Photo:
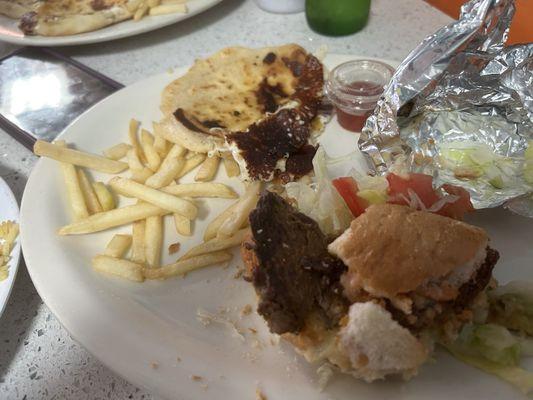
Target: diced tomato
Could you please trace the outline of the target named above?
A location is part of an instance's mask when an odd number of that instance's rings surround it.
[[[426,207],[427,208],[432,207],[430,206],[440,199],[439,198],[432,185],[432,176],[424,174],[414,173],[410,174],[408,180],[402,177],[392,173],[391,173],[386,176],[389,184],[388,194],[390,195],[389,203],[405,205],[410,204],[404,198],[409,199],[408,188],[415,192]]]
[[[468,191],[461,187],[456,186],[448,184],[444,184],[441,188],[449,194],[459,196],[458,200],[452,203],[448,203],[443,206],[437,213],[441,215],[450,217],[456,219],[462,220],[465,213],[469,212],[474,210],[473,206],[470,200],[470,196]]]
[[[357,217],[363,213],[368,205],[365,200],[357,196],[358,188],[356,181],[351,177],[340,177],[342,178],[337,178],[332,181],[333,185],[344,200],[347,205],[354,216]]]
[[[416,193],[427,209],[440,200],[441,198],[432,186],[433,177],[429,175],[413,173],[407,179],[392,173],[387,175],[389,186],[388,192],[389,198],[388,203],[404,205],[409,205],[409,189]],[[357,195],[359,190],[356,181],[351,177],[343,177],[332,180],[332,183],[344,200],[354,216],[357,217],[362,214],[369,205],[367,201]],[[448,184],[443,184],[442,189],[449,194],[460,197],[454,202],[445,204],[435,213],[452,218],[462,220],[465,213],[474,210],[471,202],[469,193],[463,188]]]

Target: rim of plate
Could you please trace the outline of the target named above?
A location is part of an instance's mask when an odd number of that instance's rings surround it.
[[[9,285],[0,304],[0,317],[1,317],[6,307],[12,291],[16,278],[20,261],[21,249],[21,237],[19,233],[19,237],[16,239],[15,244],[11,252],[11,259],[8,264],[9,270],[8,278],[4,281],[0,282],[0,285]],[[17,200],[13,192],[4,179],[0,177],[0,196],[4,195],[7,200],[7,209],[10,210],[9,214],[13,214],[17,217],[13,219],[18,223],[20,219],[20,212]]]
[[[12,44],[30,46],[68,46],[97,43],[120,39],[141,34],[162,28],[190,18],[211,8],[224,0],[190,0],[189,7],[189,11],[185,14],[178,14],[178,13],[153,17],[148,16],[137,22],[130,20],[123,21],[94,31],[72,35],[51,37],[41,36],[26,36],[21,33],[18,35],[11,33],[3,33],[1,23],[0,26],[0,40]],[[129,24],[127,28],[122,24]],[[1,16],[3,19],[8,17]]]
[[[30,207],[28,189],[33,190],[36,173],[42,165],[44,159],[40,158],[33,168],[29,177],[22,197],[20,217],[21,225],[21,232],[20,236],[22,247],[25,251],[25,259],[28,272],[36,289],[43,301],[73,338],[77,342],[109,369],[129,382],[137,386],[142,387],[159,396],[163,396],[152,382],[130,371],[125,371],[120,368],[119,363],[96,345],[87,336],[83,337],[82,330],[78,329],[80,320],[77,321],[71,318],[62,316],[65,304],[55,299],[45,287],[45,284],[36,270],[39,259],[38,255],[34,253],[34,249],[28,244],[26,224],[22,223],[26,214],[25,210]],[[93,112],[93,109],[112,100],[115,96],[119,96],[125,91],[135,90],[139,86],[143,86],[147,81],[165,78],[174,79],[186,73],[190,66],[175,68],[172,75],[164,72],[147,77],[121,89],[94,105],[79,116],[59,135],[58,139],[68,134],[69,130],[88,114]],[[349,60],[361,59],[376,60],[388,63],[394,67],[398,66],[400,62],[382,58],[340,54],[328,54],[323,62],[327,63],[327,58],[333,59],[330,63],[336,65]],[[183,392],[178,394],[185,395]]]

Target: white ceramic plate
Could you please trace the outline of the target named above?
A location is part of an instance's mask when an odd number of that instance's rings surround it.
[[[114,232],[128,232],[129,228],[84,236],[59,237],[55,235],[57,228],[69,222],[62,181],[57,164],[49,160],[40,160],[29,178],[22,204],[22,242],[29,272],[41,297],[71,334],[106,365],[133,383],[168,399],[254,399],[256,387],[260,387],[269,399],[411,399],[519,399],[522,395],[497,379],[462,364],[441,353],[436,363],[429,363],[413,381],[406,383],[397,380],[367,384],[337,375],[323,392],[319,391],[314,366],[308,365],[285,344],[276,345],[259,315],[240,316],[240,310],[247,304],[256,305],[252,285],[233,277],[241,261],[237,257],[228,268],[210,267],[190,274],[185,278],[135,284],[97,274],[90,269],[90,258],[101,251]],[[161,74],[122,89],[95,106],[72,124],[61,137],[81,149],[96,152],[127,138],[128,119],[136,117],[146,124],[161,117],[158,107],[161,90],[171,80],[183,73],[184,69],[172,74]],[[494,247],[501,251],[502,257],[495,274],[504,281],[514,276],[532,278],[533,249],[529,242],[533,234],[531,221],[511,215],[501,210],[478,212],[474,220],[490,231]],[[181,241],[183,251],[200,242],[207,222],[231,201],[213,200],[204,202],[203,220],[196,224],[194,237],[188,240],[176,236],[171,221],[165,223],[167,243]],[[342,156],[356,147],[356,137],[332,123],[321,139],[329,154]],[[215,321],[205,327],[196,317],[199,308],[233,321],[245,337],[244,342],[228,327]],[[325,63],[330,67],[354,57],[329,56]],[[240,191],[237,179],[227,180],[222,168],[217,179],[235,186]],[[95,175],[98,179],[107,180],[108,176]],[[201,380],[192,379],[193,375],[200,376]],[[255,335],[249,328],[258,330]]]
[[[112,25],[95,31],[73,35],[53,37],[37,36],[25,36],[18,28],[18,20],[8,18],[4,16],[0,15],[0,41],[27,46],[67,46],[101,42],[123,38],[147,32],[173,24],[193,16],[210,8],[223,0],[189,0],[187,4],[189,12],[185,14],[177,13],[159,16],[147,16],[138,21],[129,20]]]
[[[20,240],[18,237],[11,252],[11,258],[8,264],[9,274],[6,280],[0,282],[0,316],[1,316],[6,305],[16,278],[20,256]],[[10,220],[18,223],[19,219],[19,208],[15,197],[10,188],[4,180],[0,177],[0,222]]]

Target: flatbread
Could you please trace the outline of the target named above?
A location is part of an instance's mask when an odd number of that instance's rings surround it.
[[[43,2],[42,0],[0,0],[0,14],[5,15],[10,18],[17,19],[21,18],[25,14],[37,10],[38,8]]]
[[[26,35],[59,36],[72,35],[95,30],[132,18],[134,12],[139,4],[140,0],[47,0],[36,9],[36,10],[23,15],[19,27]]]
[[[295,179],[309,172],[315,148],[310,139],[315,126],[312,122],[317,115],[323,98],[323,70],[320,61],[296,44],[289,44],[284,46],[253,49],[238,47],[226,48],[205,59],[196,61],[186,74],[169,84],[162,93],[161,107],[164,117],[161,123],[163,134],[167,140],[180,144],[192,151],[209,152],[214,150],[231,152],[245,175],[243,179],[271,180],[284,174],[283,180]],[[290,166],[291,171],[286,173],[286,165]]]
[[[304,63],[307,52],[298,45],[290,44],[284,46],[253,49],[238,47],[226,48],[205,59],[198,60],[184,76],[174,81],[165,88],[162,95],[161,109],[165,115],[173,114],[178,108],[184,110],[188,116],[196,119],[207,128],[219,126],[228,131],[241,131],[265,116],[265,106],[258,91],[264,82],[283,93],[283,97],[274,95],[276,105],[282,104],[294,92],[298,79],[282,59]]]

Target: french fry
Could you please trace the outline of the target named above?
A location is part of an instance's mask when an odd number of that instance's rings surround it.
[[[143,2],[139,5],[139,6],[134,14],[133,19],[134,21],[138,21],[143,18],[147,14],[149,10],[149,6]]]
[[[60,165],[63,175],[67,192],[68,199],[73,219],[75,221],[83,220],[89,216],[89,211],[88,211],[75,167],[69,163],[61,162]],[[58,141],[56,144],[61,147],[66,146],[65,141]]]
[[[222,223],[218,232],[217,236],[232,236],[243,224],[247,219],[250,212],[255,206],[258,200],[261,187],[261,182],[254,182],[248,186],[248,187],[230,216]]]
[[[161,164],[158,171],[153,176],[146,180],[146,185],[155,188],[160,188],[169,184],[172,182],[178,173],[183,168],[184,162],[183,155],[186,150],[182,147],[174,144]]]
[[[240,175],[240,168],[238,163],[232,158],[224,158],[223,161],[225,170],[228,177],[235,177]]]
[[[120,143],[118,144],[113,146],[103,151],[103,155],[108,158],[114,160],[119,160],[125,157],[128,151],[132,146],[126,143]]]
[[[153,122],[152,125],[154,136],[154,148],[157,150],[161,157],[165,157],[169,151],[169,146],[173,144],[165,138],[162,133],[162,129],[161,125],[157,122]]]
[[[203,254],[224,250],[240,245],[243,241],[250,231],[249,228],[245,228],[238,231],[232,236],[227,238],[215,238],[201,244],[192,248],[184,255],[179,259],[182,260],[189,259],[189,258]]]
[[[231,205],[210,222],[204,233],[204,238],[203,236],[204,241],[208,241],[216,237],[219,230],[222,225],[232,214],[239,204],[239,200]]]
[[[141,143],[147,162],[147,166],[153,171],[157,171],[161,162],[161,159],[154,147],[154,139],[151,133],[144,129],[141,129]]]
[[[153,173],[150,169],[145,167],[141,170],[133,170],[131,173],[131,179],[136,182],[142,184],[146,182],[153,174]]]
[[[139,220],[132,223],[132,246],[131,261],[140,264],[144,264],[146,260],[145,243],[145,228],[146,220]]]
[[[112,257],[105,255],[97,255],[92,260],[92,266],[96,271],[114,275],[119,277],[138,282],[144,281],[142,270],[142,266],[127,260]]]
[[[130,148],[127,152],[127,156],[126,154],[128,164],[131,171],[141,171],[145,169],[145,168],[141,161],[135,148]]]
[[[146,178],[145,184],[150,187],[157,189],[170,184],[174,179],[178,172],[183,168],[184,162],[182,158],[173,158],[161,164],[161,165],[158,171],[147,179]]]
[[[132,236],[123,234],[115,234],[107,245],[105,250],[104,255],[117,258],[122,258],[126,253],[130,247],[132,242]]]
[[[167,155],[166,158],[173,158],[184,157],[187,151],[188,150],[178,144],[172,144],[172,146]]]
[[[98,213],[103,211],[103,209],[93,188],[93,187],[86,174],[82,169],[78,169],[78,177],[85,201],[90,214]]]
[[[167,186],[161,189],[165,192],[177,196],[182,197],[186,196],[191,197],[224,198],[229,199],[238,198],[237,193],[230,187],[220,183],[190,183],[188,184],[179,184]]]
[[[171,264],[169,264],[159,268],[143,268],[143,274],[146,279],[165,279],[179,275],[183,275],[194,270],[211,265],[218,264],[230,261],[232,258],[232,254],[224,251],[210,253],[192,257],[186,260],[181,260]]]
[[[129,179],[118,177],[116,177],[110,180],[109,185],[118,193],[127,196],[131,196],[175,213],[177,213],[191,219],[195,218],[197,214],[197,208],[193,203],[161,191],[156,189],[154,189]]]
[[[214,177],[218,169],[220,159],[217,155],[212,157],[207,157],[202,164],[197,172],[195,177],[195,181],[207,182],[213,180]]]
[[[169,214],[168,210],[163,209],[154,205],[145,203],[132,205],[98,213],[60,228],[57,234],[61,235],[82,234],[97,232],[110,228],[123,225],[152,216]]]
[[[129,126],[128,134],[130,141],[131,145],[134,149],[138,158],[142,164],[146,164],[146,159],[141,146],[140,146],[137,135],[138,129],[139,131],[140,122],[132,118],[130,121]],[[145,10],[144,13],[148,11],[147,6],[143,1],[139,7],[139,8],[135,14],[136,14],[142,10]],[[139,19],[144,15],[141,11],[141,16]]]
[[[161,253],[163,238],[163,220],[162,216],[155,216],[146,218],[145,229],[145,251],[146,265],[152,268],[160,266]]]
[[[94,182],[92,185],[97,197],[99,202],[102,207],[103,211],[107,211],[116,208],[115,200],[111,192],[107,189],[106,185],[102,182]]]
[[[158,6],[160,4],[160,0],[148,0],[147,5],[151,8]]]
[[[127,153],[127,160],[131,173],[131,179],[139,183],[144,183],[149,177],[153,175],[153,171],[143,165],[138,156],[137,151],[132,147]]]
[[[153,122],[154,143],[154,147],[160,156],[161,158],[165,158],[169,151],[169,147],[170,143],[162,136],[159,133],[159,124],[155,122]]]
[[[154,147],[162,159],[164,159],[168,153],[170,149],[170,145],[168,141],[162,137],[157,135],[154,135]]]
[[[40,140],[38,140],[34,145],[34,153],[37,155],[54,159],[58,161],[67,163],[87,168],[106,173],[117,174],[127,169],[129,164],[119,161],[113,160],[97,155],[66,148]]]
[[[195,156],[200,153],[194,151],[188,150],[187,150],[184,155],[184,159],[186,160],[191,158]]]
[[[180,171],[177,175],[176,178],[180,178],[184,176],[199,165],[205,160],[206,156],[207,155],[203,154],[197,153],[198,154],[194,154],[191,158],[186,159],[182,169]]]
[[[191,225],[191,221],[188,219],[178,214],[173,214],[173,217],[176,230],[178,234],[185,236],[191,236],[192,232]]]
[[[183,4],[187,2],[189,0],[162,0],[161,3],[164,4]]]
[[[160,5],[150,9],[149,11],[149,15],[153,16],[158,15],[162,15],[174,13],[187,13],[188,11],[187,6],[184,4],[166,4],[164,5]]]

